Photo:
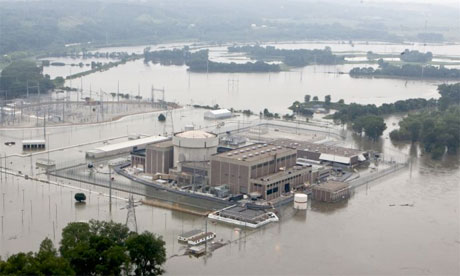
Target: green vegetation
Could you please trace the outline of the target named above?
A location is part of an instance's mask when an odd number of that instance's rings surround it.
[[[273,46],[268,46],[264,47],[257,45],[254,46],[236,46],[228,47],[228,52],[239,52],[246,53],[253,58],[259,60],[279,60],[288,66],[297,67],[302,67],[311,64],[337,64],[344,63],[344,57],[332,54],[331,47],[326,47],[322,50],[318,49],[311,50],[301,49],[278,49]]]
[[[74,197],[76,201],[81,202],[86,200],[86,195],[83,193],[76,193]]]
[[[353,131],[361,135],[364,130],[364,134],[368,137],[374,140],[378,139],[383,133],[383,131],[387,128],[383,118],[379,116],[375,115],[367,115],[359,117],[353,121],[352,126]]]
[[[396,66],[384,61],[381,58],[378,62],[380,68],[375,69],[371,67],[365,68],[356,67],[350,70],[349,74],[353,77],[366,76],[373,76],[396,77],[423,78],[453,79],[460,79],[460,69],[450,69],[446,68],[442,65],[438,67],[429,65],[425,66],[414,64],[405,64],[401,66]]]
[[[260,116],[269,119],[280,119],[280,115],[278,113],[274,113],[270,112],[266,107],[263,111],[264,112],[260,112]]]
[[[400,54],[400,60],[405,62],[409,62],[426,63],[431,61],[433,57],[432,52],[422,53],[416,50],[409,51],[408,49],[404,49],[406,50]]]
[[[50,79],[49,75],[42,75],[42,67],[38,67],[35,62],[27,60],[19,60],[13,62],[3,69],[0,76],[0,90],[2,90],[1,96],[9,98],[16,98],[27,94],[27,86],[35,88],[29,88],[29,93],[33,93],[38,94],[38,86],[41,93],[45,93],[50,90],[55,88],[55,84]]]
[[[0,260],[0,275],[122,275],[160,275],[165,271],[160,267],[166,260],[165,244],[163,240],[148,232],[140,234],[132,232],[124,225],[117,223],[96,221],[92,220],[88,223],[78,222],[68,224],[63,230],[61,244],[58,254],[51,241],[47,238],[42,242],[38,253],[20,253],[12,255],[5,261]]]
[[[26,253],[20,253],[12,255],[5,261],[0,260],[0,275],[75,275],[75,272],[70,265],[67,259],[59,256],[51,240],[46,237],[41,243],[39,251],[35,253],[30,252]]]
[[[162,122],[166,121],[166,116],[164,114],[160,114],[158,117],[158,121]]]
[[[197,72],[228,72],[232,73],[237,72],[277,72],[281,71],[280,65],[270,64],[261,61],[253,62],[255,63],[249,62],[243,64],[231,63],[222,63],[210,61],[208,57],[208,50],[201,50],[193,53],[189,51],[188,47],[185,47],[179,51],[179,49],[155,51],[152,52],[144,51],[144,61],[147,62],[159,63],[165,65],[182,65],[186,64],[189,68],[190,71]]]
[[[430,153],[433,159],[437,159],[441,158],[447,150],[448,153],[456,153],[460,146],[460,82],[452,85],[439,85],[438,90],[441,95],[436,110],[424,110],[414,114],[410,114],[399,123],[400,128],[391,132],[389,137],[394,141],[401,141],[420,142],[426,152]]]

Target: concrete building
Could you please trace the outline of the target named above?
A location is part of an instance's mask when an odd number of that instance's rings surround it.
[[[342,182],[333,181],[329,181],[319,185],[315,185],[312,189],[312,198],[315,200],[327,202],[336,202],[350,197],[350,186],[348,183]]]
[[[321,144],[317,144],[309,142],[298,141],[287,139],[280,139],[270,142],[275,145],[288,147],[289,148],[296,149],[298,158],[302,158],[310,160],[325,162],[329,162],[335,164],[352,167],[355,167],[368,160],[368,152],[360,150],[330,145]]]
[[[145,164],[146,150],[144,149],[140,149],[142,150],[135,150],[131,152],[131,167],[135,168],[140,169],[143,171],[141,172],[145,172]]]
[[[173,144],[171,140],[167,140],[159,143],[151,144],[146,147],[145,154],[145,173],[153,175],[159,173],[164,174],[168,174],[170,169],[173,167]]]
[[[265,144],[255,144],[212,156],[211,161],[211,186],[229,185],[228,186],[232,194],[248,194],[252,192],[258,192],[264,199],[277,197],[282,193],[289,191],[298,186],[303,184],[312,168],[293,168],[296,163],[296,150],[284,147]]]
[[[160,136],[152,136],[150,137],[142,138],[109,145],[104,146],[89,150],[86,153],[86,158],[95,159],[108,157],[123,154],[127,154],[131,152],[136,150],[145,149],[147,145],[157,143],[168,140],[171,138]]]
[[[173,166],[181,170],[181,162],[198,161],[209,161],[211,156],[216,153],[219,142],[218,136],[216,134],[199,130],[190,130],[177,133],[173,136],[172,142],[174,147],[174,161]]]
[[[204,118],[212,120],[221,119],[231,118],[232,116],[232,112],[227,109],[219,109],[217,110],[210,110],[205,112],[204,114]]]

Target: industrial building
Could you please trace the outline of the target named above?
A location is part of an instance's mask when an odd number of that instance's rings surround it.
[[[121,154],[126,154],[136,150],[145,149],[147,145],[156,143],[168,140],[171,138],[160,136],[152,136],[150,137],[142,138],[109,145],[104,146],[89,150],[86,153],[86,158],[95,159],[108,157]]]
[[[145,159],[145,173],[150,174],[154,174],[159,173],[164,174],[168,174],[170,169],[173,167],[173,144],[171,140],[167,140],[159,143],[151,144],[146,147],[145,154],[146,155]]]
[[[240,194],[259,193],[263,199],[273,199],[302,185],[309,180],[312,168],[296,166],[296,150],[284,147],[265,144],[255,144],[227,152],[214,155],[211,159],[211,185],[215,186],[228,185],[229,189],[232,194]]]
[[[22,146],[24,151],[31,150],[40,150],[45,149],[46,145],[46,141],[44,140],[23,140],[22,142]]]
[[[173,166],[181,170],[181,163],[185,162],[194,161],[209,161],[211,156],[216,153],[219,142],[218,136],[216,134],[200,130],[189,130],[174,134],[172,139],[172,143],[174,148],[174,161]]]
[[[270,142],[275,145],[296,149],[298,158],[302,158],[314,161],[327,162],[338,165],[353,167],[359,166],[359,165],[368,160],[368,152],[360,150],[330,145],[321,144],[317,144],[309,142],[298,141],[287,139],[280,139]]]
[[[315,185],[312,189],[312,196],[314,200],[322,201],[327,202],[336,202],[344,199],[349,198],[351,193],[349,184],[344,182],[330,181],[325,182],[319,185]]]
[[[212,120],[221,119],[231,118],[232,116],[232,112],[227,109],[219,109],[217,110],[210,110],[205,112],[204,114],[204,118]]]

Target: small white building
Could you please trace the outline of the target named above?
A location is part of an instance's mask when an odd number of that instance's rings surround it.
[[[46,141],[44,140],[38,139],[36,140],[23,140],[22,142],[23,150],[38,150],[45,149],[46,143]]]
[[[217,110],[210,110],[205,112],[204,114],[204,118],[207,119],[215,120],[218,119],[222,119],[231,118],[232,116],[232,112],[227,109],[219,109]]]

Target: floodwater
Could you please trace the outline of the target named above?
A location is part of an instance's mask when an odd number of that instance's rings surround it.
[[[169,275],[259,274],[283,275],[314,274],[347,274],[402,275],[415,274],[460,275],[460,155],[446,156],[442,161],[433,161],[427,156],[422,156],[416,146],[393,144],[387,137],[401,116],[391,116],[386,119],[388,128],[381,140],[374,142],[350,134],[342,143],[365,149],[374,149],[388,154],[397,153],[410,155],[412,163],[408,168],[359,188],[350,200],[336,204],[323,204],[311,202],[306,213],[296,213],[288,206],[282,213],[281,222],[272,224],[256,232],[236,231],[234,227],[222,224],[208,223],[208,229],[217,233],[218,239],[236,241],[215,251],[207,258],[192,258],[180,255],[184,250],[176,241],[176,236],[183,231],[205,227],[205,220],[200,217],[148,206],[136,207],[139,231],[148,230],[165,237],[169,259],[164,267]],[[182,103],[219,104],[228,107],[247,108],[259,111],[265,107],[280,112],[286,112],[286,107],[295,100],[302,100],[304,93],[321,96],[331,94],[333,99],[377,104],[412,97],[437,97],[436,81],[373,79],[352,79],[345,75],[324,73],[346,70],[348,65],[307,67],[302,70],[275,74],[190,74],[182,67],[147,66],[139,61],[83,78],[83,88],[92,85],[93,89],[108,91],[115,89],[118,78],[122,89],[136,91],[139,82],[143,95],[150,96],[150,85],[166,88],[166,99]],[[111,219],[124,224],[127,212],[122,199],[114,200],[112,214],[108,210],[107,190],[82,184],[81,188],[91,190],[91,196],[85,205],[75,205],[72,196],[80,188],[80,183],[72,183],[77,189],[12,178],[9,174],[7,182],[3,176],[0,183],[0,205],[3,224],[0,240],[0,256],[5,257],[20,251],[37,250],[41,240],[48,236],[59,243],[61,229],[67,222],[94,219]],[[128,117],[116,122],[94,125],[59,127],[49,127],[49,145],[54,149],[69,145],[86,144],[81,147],[49,152],[49,158],[63,162],[83,157],[85,150],[102,145],[102,140],[134,133],[156,135],[163,133],[167,127],[156,120],[158,113]],[[9,155],[20,153],[20,139],[42,138],[43,128],[21,130],[7,129],[0,130],[1,152]],[[215,122],[203,121],[203,110],[184,108],[174,112],[174,131],[181,130],[187,124],[194,123],[198,127],[208,126],[211,131]],[[30,173],[31,161],[48,157],[48,152],[31,157],[11,156],[7,158],[7,167]],[[239,80],[239,89],[228,89],[228,78]],[[236,124],[241,118],[226,119],[226,125]],[[16,146],[6,148],[4,141],[16,141]],[[127,194],[114,193],[125,199]],[[126,136],[113,141],[126,140]],[[40,173],[34,167],[34,175]],[[81,82],[74,79],[75,85]]]
[[[141,59],[103,72],[99,72],[76,79],[67,81],[66,85],[82,89],[89,95],[90,86],[93,91],[117,92],[118,87],[122,93],[139,94],[145,98],[151,98],[151,87],[166,89],[165,100],[176,101],[182,104],[219,105],[227,108],[250,109],[257,113],[265,108],[283,114],[290,111],[286,108],[297,100],[301,101],[306,93],[323,99],[327,95],[331,95],[333,102],[343,98],[347,103],[354,102],[366,104],[382,104],[410,98],[430,98],[439,96],[436,90],[437,85],[446,82],[437,80],[351,78],[347,73],[352,68],[358,66],[377,66],[366,64],[350,64],[334,66],[317,65],[294,69],[288,72],[270,73],[194,73],[187,71],[187,66],[164,66],[157,64],[145,64]],[[329,45],[333,51],[362,53],[369,50],[379,53],[398,53],[406,48],[423,50],[424,45],[392,44],[357,44],[353,46],[336,42],[320,42],[316,43],[282,43],[273,45],[283,48],[321,49]],[[222,62],[246,62],[248,58],[227,53],[225,46],[215,46],[210,48],[210,59]],[[442,55],[458,55],[458,45],[429,45],[432,53]],[[71,67],[45,67],[45,72],[53,77],[68,75]],[[147,46],[121,47],[100,49],[99,51],[115,51],[138,52]],[[156,46],[157,49],[181,47],[185,44],[167,44]],[[157,97],[161,97],[161,93],[155,93]],[[62,62],[69,62],[66,58]]]

